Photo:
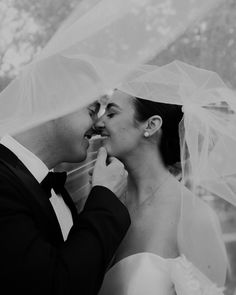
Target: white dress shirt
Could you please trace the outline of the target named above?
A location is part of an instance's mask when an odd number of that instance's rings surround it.
[[[46,165],[35,155],[10,136],[8,135],[1,138],[0,143],[12,151],[27,168],[39,183],[45,178],[49,171]],[[49,199],[52,205],[60,225],[64,241],[66,240],[69,232],[73,224],[71,212],[67,205],[65,203],[61,195],[57,195],[52,188],[51,194],[52,192],[52,197]]]

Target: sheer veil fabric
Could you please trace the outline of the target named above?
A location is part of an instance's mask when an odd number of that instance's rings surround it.
[[[162,67],[147,65],[139,65],[148,61],[164,48],[191,24],[202,16],[220,1],[214,0],[87,0],[81,2],[69,18],[65,21],[45,48],[33,62],[22,69],[20,74],[0,95],[0,137],[6,134],[13,134],[49,120],[59,117],[83,107],[113,89],[117,88],[134,96],[167,103],[183,105],[184,117],[180,127],[183,184],[188,186],[195,196],[200,186],[236,205],[235,164],[235,116],[236,105],[234,95],[214,73],[196,68],[178,61]],[[193,203],[183,202],[182,206],[180,238],[186,251],[195,244],[194,263],[201,268],[204,258],[216,267],[212,278],[221,283],[224,279],[227,266],[227,261],[221,238],[213,244],[209,229],[204,238],[198,235],[198,227],[190,232],[188,221],[191,217],[188,209]],[[212,248],[211,257],[204,257],[205,244]],[[212,229],[219,234],[218,225],[212,215]],[[83,175],[87,168],[77,169],[77,176]]]
[[[115,88],[116,84],[124,80],[126,75],[134,68],[135,64],[142,63],[149,60],[181,33],[193,22],[197,20],[221,0],[181,0],[177,1],[171,0],[87,0],[81,2],[71,15],[62,25],[46,46],[31,64],[23,68],[20,74],[0,95],[0,136],[7,133],[15,133],[46,121],[66,114],[87,104],[109,90]]]
[[[194,223],[192,207],[196,209],[196,220],[200,221],[205,209],[194,195],[198,196],[199,188],[203,188],[207,192],[236,205],[236,159],[234,155],[236,148],[236,102],[235,93],[228,88],[216,73],[195,67],[180,61],[175,61],[162,67],[150,67],[145,74],[133,73],[131,78],[117,88],[133,96],[163,103],[181,105],[184,115],[179,125],[179,130],[181,153],[182,181],[183,186],[182,197],[182,207],[179,230],[179,246],[184,255],[220,286],[224,284],[228,265],[227,257],[224,244],[221,235],[220,226],[215,214],[210,209],[207,213],[209,227],[203,228],[204,222]],[[184,186],[192,192],[192,197],[185,198]]]

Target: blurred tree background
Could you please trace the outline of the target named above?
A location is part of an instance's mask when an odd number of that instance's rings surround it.
[[[41,50],[58,28],[61,23],[81,0],[0,0],[0,91],[4,89],[7,85],[18,73],[21,67],[30,62],[35,55]],[[191,64],[211,70],[216,71],[227,84],[232,88],[236,89],[236,0],[222,0],[219,6],[209,12],[205,18],[189,27],[182,35],[175,40],[164,50],[150,62],[160,65],[170,62],[175,59],[181,60]],[[234,207],[221,200],[216,200],[210,196],[209,201],[214,203],[220,217],[230,260],[233,274],[229,281],[225,294],[232,295],[236,284],[236,211]]]
[[[35,0],[0,0],[0,89],[1,91],[18,72],[21,66],[27,63],[41,50],[51,37],[65,18],[81,0],[43,0],[39,1]],[[186,32],[158,55],[152,62],[159,65],[172,61],[174,59],[182,60],[191,64],[215,71],[220,75],[227,84],[236,89],[236,4],[236,0],[222,0],[220,5],[209,13],[205,18],[191,26]]]
[[[40,0],[0,0],[0,81],[0,90],[4,89],[9,82],[15,77],[23,65],[29,63],[32,59],[45,45],[58,28],[60,24],[65,18],[81,0]]]
[[[231,87],[236,89],[236,0],[225,0],[215,9],[208,14],[200,23],[196,24],[187,30],[183,35],[170,45],[167,49],[157,56],[154,62],[159,65],[170,62],[174,59],[179,59],[191,64],[210,70],[217,72],[224,81]]]

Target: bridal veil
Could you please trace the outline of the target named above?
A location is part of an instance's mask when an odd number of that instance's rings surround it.
[[[49,120],[59,117],[83,107],[113,89],[117,88],[134,96],[166,103],[183,105],[184,117],[180,125],[182,176],[183,184],[188,186],[197,196],[198,187],[203,187],[208,191],[236,205],[236,158],[234,154],[236,142],[235,117],[236,106],[234,93],[227,88],[218,76],[214,73],[191,66],[178,61],[162,67],[141,64],[147,62],[164,48],[191,24],[198,19],[219,2],[215,0],[89,0],[81,2],[72,14],[62,25],[40,54],[34,59],[32,63],[24,67],[19,75],[0,95],[0,137],[6,134],[13,134]],[[223,276],[227,266],[227,259],[221,259],[218,254],[223,248],[220,238],[218,245],[212,245],[207,235],[204,242],[200,242],[203,237],[198,237],[199,257],[205,257],[201,247],[202,243],[209,243],[219,251],[212,251],[212,260],[219,260],[223,267],[219,271],[219,276]],[[183,202],[182,209],[182,219],[183,239],[186,225],[185,221],[189,218],[188,209]]]
[[[135,97],[163,103],[181,105],[184,115],[179,125],[182,177],[182,184],[190,190],[194,196],[199,196],[199,189],[204,190],[205,194],[209,194],[223,199],[236,206],[236,158],[234,154],[236,147],[236,102],[235,93],[227,87],[216,73],[195,67],[180,61],[175,61],[164,66],[145,68],[146,73],[136,70],[118,89]],[[192,257],[186,257],[204,272],[210,274],[212,279],[222,285],[224,282],[227,270],[227,257],[218,222],[212,211],[208,212],[210,228],[201,228],[201,222],[192,225],[192,206],[200,206],[195,197],[188,203],[183,196],[180,223],[180,243],[186,254],[191,252]],[[215,265],[215,269],[209,272],[208,265]]]
[[[87,0],[80,2],[69,18],[65,21],[47,45],[35,59],[28,65],[24,67],[18,77],[0,94],[0,136],[9,133],[15,133],[43,122],[63,115],[84,106],[116,86],[136,64],[146,62],[160,51],[183,31],[193,22],[197,20],[219,1],[215,0],[181,0],[177,1],[169,0]]]

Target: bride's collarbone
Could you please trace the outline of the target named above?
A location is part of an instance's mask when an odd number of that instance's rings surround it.
[[[136,253],[145,252],[150,252],[165,258],[173,258],[179,255],[178,251],[177,242],[177,238],[178,218],[177,214],[172,214],[173,212],[167,215],[167,212],[161,212],[161,214],[150,214],[152,215],[144,214],[140,219],[140,217],[133,220],[125,238],[122,242],[120,247],[118,251],[118,255],[120,258],[128,256]]]
[[[177,237],[177,233],[180,214],[181,202],[180,194],[177,189],[172,186],[164,190],[158,192],[150,198],[140,203],[136,201],[142,198],[131,198],[131,194],[129,201],[128,208],[130,212],[131,220],[131,225],[117,252],[117,259],[119,260],[130,255],[142,252],[150,252],[165,258],[173,258],[178,256]]]
[[[179,256],[179,251],[178,247],[176,230],[172,226],[172,229],[167,229],[168,225],[164,230],[163,223],[161,227],[157,226],[154,230],[154,226],[145,229],[136,227],[131,228],[123,241],[118,249],[116,256],[116,262],[126,257],[139,253],[143,253],[143,252],[155,254],[164,258],[174,258]]]
[[[156,212],[154,211],[150,214],[145,214],[140,218],[131,218],[131,225],[126,238],[133,240],[135,239],[147,241],[155,243],[158,241],[164,242],[168,240],[168,241],[172,239],[177,241],[177,235],[179,220],[179,210],[163,211]]]
[[[132,224],[138,224],[148,222],[147,226],[148,225],[153,222],[160,221],[164,218],[165,222],[168,219],[172,220],[173,219],[176,221],[177,218],[178,220],[181,204],[180,198],[176,195],[164,194],[153,198],[152,200],[147,200],[140,204],[135,203],[131,203],[127,206],[131,216]]]
[[[137,196],[132,192],[126,192],[126,198],[125,202],[127,207],[130,211],[131,215],[132,213],[138,216],[143,213],[148,212],[149,213],[153,211],[161,211],[165,210],[168,211],[177,207],[178,207],[181,201],[181,190],[178,182],[172,182],[168,186],[166,183],[165,187],[150,194],[149,192],[141,193]]]

